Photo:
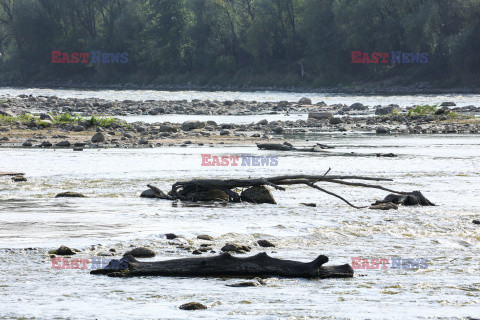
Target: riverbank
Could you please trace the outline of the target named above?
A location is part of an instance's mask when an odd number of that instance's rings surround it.
[[[447,134],[476,134],[480,132],[480,119],[473,116],[480,111],[477,106],[458,107],[452,102],[444,102],[441,107],[429,106],[401,107],[397,105],[378,106],[367,106],[357,102],[349,106],[342,104],[327,105],[323,102],[314,103],[308,98],[302,98],[297,103],[287,101],[273,102],[262,102],[237,100],[220,102],[207,100],[157,101],[153,100],[141,101],[125,100],[120,102],[94,98],[81,99],[73,98],[64,99],[53,96],[32,96],[22,95],[18,97],[3,99],[0,104],[0,146],[45,147],[156,147],[175,144],[183,145],[194,144],[248,144],[267,142],[272,139],[285,140],[291,135],[315,133],[333,133],[420,134],[440,133]],[[191,115],[202,118],[206,121],[192,120],[175,123],[162,121],[162,117],[168,115]],[[237,124],[234,120],[247,115],[258,115],[260,120],[255,122]],[[218,123],[207,118],[216,115],[230,115],[232,121],[228,123]],[[261,119],[262,115],[277,115],[283,119],[271,121]],[[130,117],[142,115],[146,121],[129,121]],[[295,118],[295,115],[305,115],[302,119]]]

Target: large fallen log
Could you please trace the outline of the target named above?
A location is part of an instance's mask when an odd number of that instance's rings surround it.
[[[223,253],[222,255],[205,258],[188,258],[163,261],[149,262],[143,262],[137,261],[133,256],[126,256],[121,260],[112,260],[105,269],[92,270],[90,274],[104,274],[115,277],[149,276],[214,277],[275,277],[298,278],[342,278],[353,277],[354,272],[351,266],[348,264],[333,266],[322,266],[329,260],[327,256],[321,255],[311,262],[306,263],[295,261],[273,258],[264,253],[260,253],[254,256],[243,258],[234,257],[228,253]]]
[[[386,191],[410,199],[413,197],[420,199],[417,204],[420,205],[434,205],[423,196],[419,191],[409,192],[398,191],[375,184],[371,184],[360,182],[344,181],[348,180],[379,181],[392,181],[392,179],[347,175],[327,175],[330,169],[323,175],[288,175],[265,178],[243,179],[198,179],[194,180],[177,182],[173,184],[170,192],[166,194],[156,187],[151,185],[147,185],[152,191],[148,196],[163,199],[187,201],[219,201],[238,202],[245,201],[255,203],[276,203],[270,192],[265,186],[270,186],[278,190],[285,191],[285,186],[302,184],[336,197],[355,208],[365,208],[369,206],[356,206],[340,196],[315,184],[321,182],[359,187],[372,188]],[[248,188],[239,194],[233,190],[238,188]]]

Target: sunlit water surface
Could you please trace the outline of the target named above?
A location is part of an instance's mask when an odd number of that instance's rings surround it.
[[[277,153],[257,150],[255,146],[242,147],[228,146],[211,148],[207,146],[171,147],[147,149],[105,149],[74,152],[69,150],[0,149],[0,171],[25,171],[28,183],[13,183],[7,178],[0,179],[0,319],[178,319],[183,318],[222,319],[319,319],[397,319],[480,316],[479,227],[471,221],[480,218],[480,136],[457,135],[392,136],[386,137],[359,135],[328,135],[308,136],[311,143],[318,142],[334,145],[340,151],[396,153],[398,158],[356,157],[330,157],[309,153]],[[428,268],[416,270],[357,270],[353,279],[310,280],[273,278],[264,286],[248,288],[233,288],[225,286],[242,280],[228,279],[144,277],[123,279],[89,275],[89,270],[52,270],[48,251],[63,245],[82,250],[78,257],[87,258],[115,248],[120,255],[132,246],[149,246],[157,252],[156,260],[193,256],[172,243],[185,243],[196,247],[205,242],[195,239],[200,233],[216,237],[213,246],[217,252],[228,241],[252,246],[252,254],[265,251],[274,257],[310,261],[320,254],[329,256],[331,264],[351,263],[351,257],[380,258],[428,258]],[[351,208],[338,199],[305,186],[289,186],[285,192],[272,190],[278,205],[225,204],[213,203],[197,206],[162,200],[142,199],[138,197],[150,182],[166,192],[175,181],[197,178],[240,178],[295,174],[323,174],[331,166],[331,174],[361,175],[394,178],[383,185],[402,191],[421,190],[437,207],[402,207],[398,210],[384,211]],[[278,167],[201,167],[201,153],[219,155],[278,155]],[[357,205],[366,205],[388,194],[381,190],[323,184],[323,188],[340,194]],[[192,301],[202,302],[209,310],[190,312],[179,310],[178,305]],[[70,190],[84,193],[89,199],[54,198],[55,194]],[[276,248],[266,250],[254,245],[258,239],[267,239],[277,244]],[[164,238],[170,231],[182,238],[173,242]],[[301,206],[301,202],[316,202],[316,208]],[[29,252],[22,248],[38,248]]]

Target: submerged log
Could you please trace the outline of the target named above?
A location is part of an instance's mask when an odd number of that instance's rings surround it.
[[[397,157],[397,155],[390,153],[385,154],[381,153],[366,153],[344,152],[337,152],[325,150],[326,149],[333,149],[334,147],[318,143],[314,146],[310,147],[295,147],[288,143],[280,144],[266,143],[261,144],[257,144],[257,147],[262,150],[285,151],[309,152],[320,153],[326,156],[349,156],[386,157]]]
[[[21,176],[25,175],[24,173],[12,172],[1,172],[0,170],[0,177],[5,176]]]
[[[311,262],[306,263],[295,261],[273,258],[264,253],[260,253],[254,256],[243,258],[234,257],[228,253],[217,256],[205,258],[189,258],[152,262],[140,262],[131,256],[124,257],[122,261],[116,260],[112,260],[105,269],[91,270],[90,274],[105,274],[111,276],[121,277],[144,276],[157,276],[208,277],[276,277],[299,278],[342,278],[353,277],[354,272],[351,266],[348,264],[333,266],[322,266],[329,260],[327,256],[321,255]]]

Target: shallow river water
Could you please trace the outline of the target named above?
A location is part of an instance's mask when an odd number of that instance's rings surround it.
[[[413,319],[480,317],[480,228],[471,221],[480,218],[480,135],[436,135],[392,136],[323,134],[308,136],[309,143],[320,142],[336,146],[336,151],[398,153],[398,158],[356,157],[330,157],[309,153],[277,153],[257,150],[254,146],[225,146],[212,148],[208,146],[170,147],[147,149],[105,149],[76,152],[69,150],[0,149],[0,171],[25,171],[28,183],[13,183],[7,178],[0,178],[0,319],[179,319],[188,318],[211,319]],[[388,269],[356,270],[354,278],[318,280],[270,278],[265,286],[242,288],[226,287],[239,279],[146,277],[125,279],[90,275],[88,270],[52,269],[48,251],[63,245],[82,250],[76,257],[89,258],[114,247],[120,255],[132,246],[149,246],[157,252],[156,260],[193,256],[188,252],[177,247],[164,237],[169,231],[182,237],[175,243],[187,243],[196,247],[205,242],[195,239],[198,234],[209,234],[215,238],[213,246],[216,251],[229,241],[252,246],[252,253],[266,252],[275,257],[309,261],[324,253],[330,258],[329,264],[352,263],[352,257],[428,259],[428,268],[412,270]],[[291,186],[285,191],[272,191],[278,205],[218,204],[191,205],[162,200],[140,199],[139,195],[150,182],[166,192],[175,181],[196,178],[239,178],[294,174],[323,174],[330,166],[332,174],[348,174],[394,178],[382,184],[402,191],[421,190],[437,207],[401,207],[397,210],[383,211],[351,208],[338,199],[305,186]],[[264,167],[201,167],[201,154],[220,155],[278,155],[278,166]],[[381,190],[321,184],[358,205],[366,205],[388,194]],[[208,305],[208,310],[191,312],[179,310],[178,306],[192,300]],[[84,193],[89,199],[54,198],[55,194],[70,190]],[[274,249],[255,247],[257,239],[267,239],[278,245]],[[318,207],[302,207],[301,202],[316,202]]]
[[[354,103],[359,102],[369,106],[395,104],[402,106],[411,106],[415,104],[441,104],[442,102],[451,101],[455,102],[457,106],[478,105],[480,98],[480,94],[446,94],[390,95],[386,96],[370,95],[357,95],[334,93],[312,93],[269,91],[242,92],[238,91],[170,91],[148,90],[89,90],[67,89],[13,88],[5,87],[0,89],[0,97],[16,96],[22,94],[37,96],[41,95],[46,96],[56,96],[60,98],[99,98],[109,100],[143,100],[186,100],[190,101],[194,99],[223,101],[228,100],[237,100],[267,102],[268,101],[273,102],[284,101],[296,102],[303,97],[309,97],[314,104],[323,101],[328,105],[337,104],[337,103],[350,105]]]

